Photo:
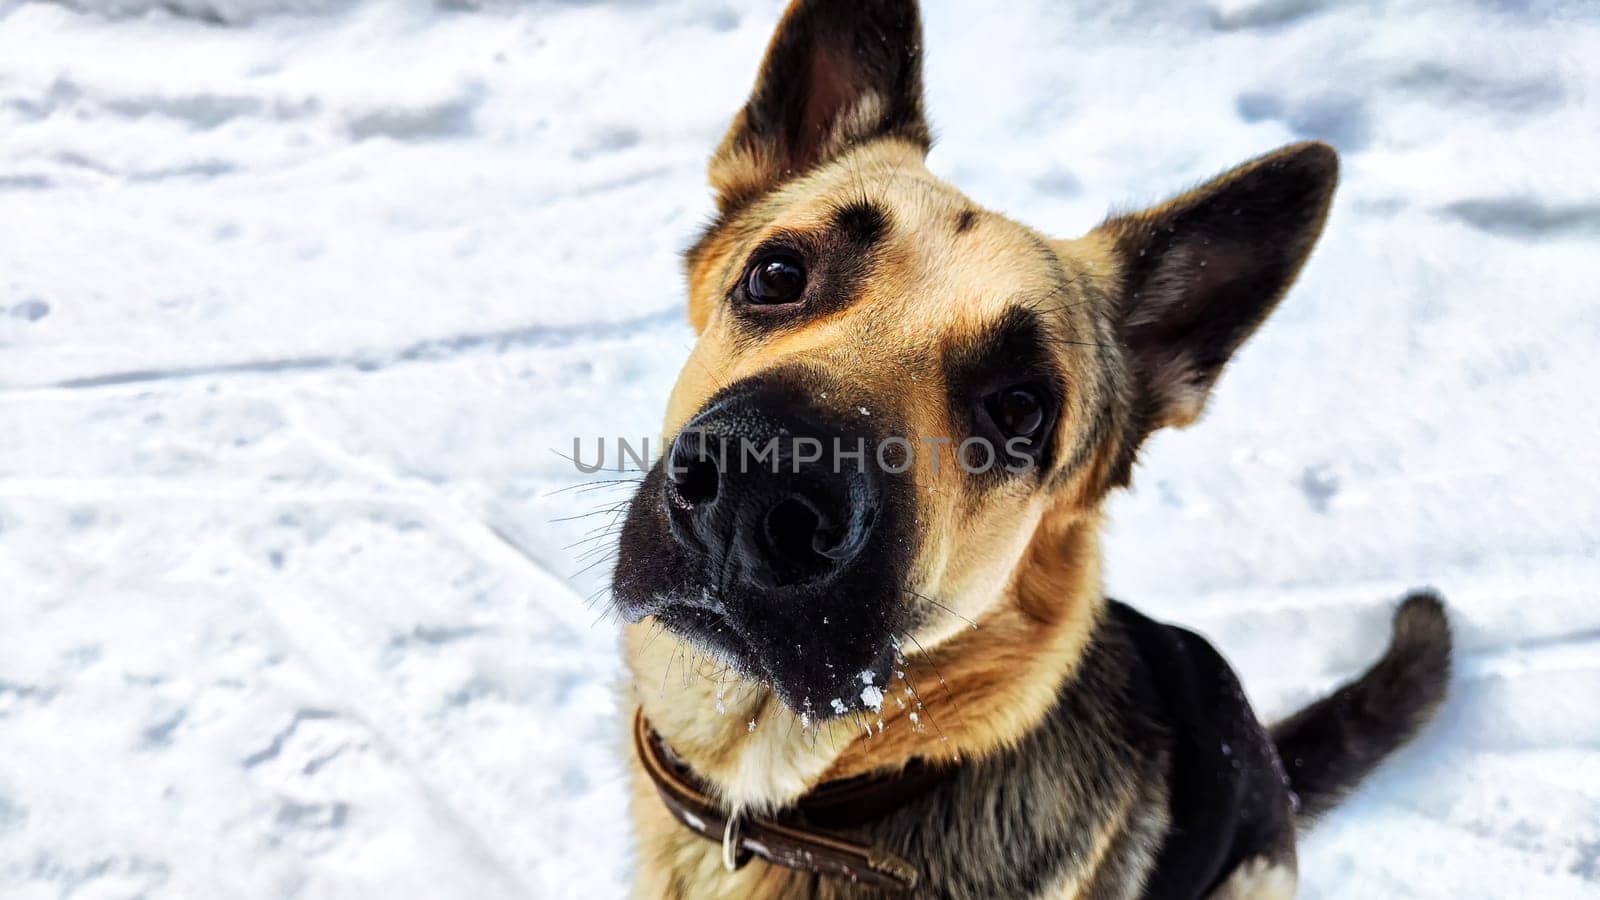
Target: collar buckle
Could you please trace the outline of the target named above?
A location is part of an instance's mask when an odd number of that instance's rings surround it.
[[[729,814],[723,830],[722,843],[722,861],[724,869],[730,873],[738,871],[749,860],[749,854],[741,854],[740,824],[743,814],[739,809]]]

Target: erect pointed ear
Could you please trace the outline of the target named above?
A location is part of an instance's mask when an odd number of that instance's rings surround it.
[[[1189,425],[1197,418],[1225,363],[1270,313],[1295,278],[1321,231],[1337,181],[1338,159],[1334,149],[1320,142],[1291,145],[1245,164],[1161,206],[1143,212],[1109,219],[1096,233],[1109,238],[1122,271],[1116,308],[1118,330],[1138,392],[1131,440],[1134,447],[1156,427]]]
[[[786,11],[768,47],[753,93],[737,116],[711,162],[710,175],[722,212],[737,207],[792,177],[834,157],[853,144],[888,136],[901,138],[927,150],[932,140],[922,111],[921,30],[916,0],[794,0]]]

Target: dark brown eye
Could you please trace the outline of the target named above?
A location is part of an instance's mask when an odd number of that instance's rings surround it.
[[[784,254],[775,254],[762,257],[751,268],[747,277],[746,292],[751,303],[771,305],[793,303],[801,299],[806,285],[806,274],[800,262],[792,256]]]
[[[1023,387],[1012,387],[997,392],[986,399],[985,405],[993,422],[1008,438],[1030,438],[1040,433],[1044,424],[1045,408],[1043,399],[1034,390]]]

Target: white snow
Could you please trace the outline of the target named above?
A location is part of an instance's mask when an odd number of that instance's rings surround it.
[[[710,210],[702,164],[746,90],[779,8],[777,0],[549,3],[340,0],[0,0],[0,895],[200,897],[623,896],[629,868],[615,628],[587,598],[605,585],[607,508],[630,484],[551,493],[585,480],[561,457],[574,438],[649,436],[688,347],[677,253]],[[1235,0],[1024,3],[927,3],[928,102],[941,138],[930,165],[988,205],[1065,236],[1294,138],[1323,137],[1344,151],[1344,182],[1323,244],[1283,307],[1230,371],[1201,426],[1153,440],[1133,491],[1113,503],[1106,565],[1115,594],[1208,634],[1235,663],[1263,715],[1284,713],[1361,667],[1382,647],[1390,601],[1407,586],[1432,582],[1449,597],[1461,644],[1454,693],[1439,722],[1301,844],[1306,897],[1593,897],[1600,889],[1600,479],[1594,367],[1600,336],[1600,8],[1588,0]]]
[[[869,685],[863,689],[859,695],[863,708],[876,712],[881,711],[884,695],[880,688]]]
[[[863,671],[857,675],[864,686],[859,695],[860,700],[863,708],[875,712],[881,711],[885,695],[882,689],[874,684],[875,674],[869,671]]]

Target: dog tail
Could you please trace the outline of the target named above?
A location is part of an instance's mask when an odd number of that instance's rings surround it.
[[[1361,676],[1274,726],[1270,732],[1286,771],[1291,789],[1298,797],[1297,824],[1302,828],[1333,807],[1387,756],[1415,735],[1432,717],[1445,696],[1450,672],[1452,639],[1442,600],[1431,588],[1410,593],[1395,612],[1390,643],[1384,655]]]

